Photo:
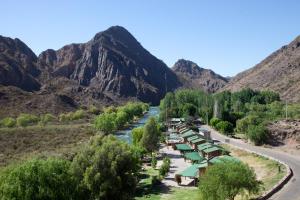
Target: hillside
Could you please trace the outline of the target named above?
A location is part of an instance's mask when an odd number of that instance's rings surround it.
[[[165,95],[165,83],[169,90],[175,90],[180,84],[176,76],[163,62],[152,55],[145,49],[139,43],[125,28],[119,26],[115,26],[96,34],[93,39],[86,43],[80,44],[73,44],[65,46],[56,51],[52,50],[47,50],[41,53],[38,59],[39,66],[46,70],[52,79],[56,77],[65,77],[71,80],[75,80],[78,84],[91,90],[95,90],[108,96],[113,99],[135,97],[142,101],[154,104],[158,104],[160,100]]]
[[[204,90],[208,92],[214,92],[224,87],[227,83],[227,79],[217,74],[211,70],[209,69],[205,69],[200,67],[195,63],[191,61],[181,59],[176,62],[172,68],[172,69],[177,75],[182,83],[183,87],[186,88],[200,89]]]
[[[242,88],[249,87],[253,89],[262,90],[266,90],[266,89],[275,91],[279,93],[282,99],[287,100],[291,102],[300,102],[300,36],[293,41],[288,45],[284,46],[278,50],[273,53],[261,62],[252,68],[240,73],[231,79],[229,83],[221,90],[229,90],[236,91]]]
[[[4,109],[0,111],[0,115],[9,113],[13,114],[21,112],[47,112],[56,113],[75,109],[82,105],[87,106],[93,104],[101,105],[114,104],[119,104],[126,101],[136,99],[156,105],[159,103],[160,99],[164,97],[166,90],[171,91],[181,86],[181,84],[174,72],[165,64],[147,51],[125,28],[118,26],[114,26],[106,30],[98,33],[87,43],[66,45],[58,50],[49,49],[43,52],[37,57],[28,46],[18,39],[13,39],[0,36],[0,104]]]

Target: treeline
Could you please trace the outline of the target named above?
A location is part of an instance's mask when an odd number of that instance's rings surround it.
[[[70,160],[63,158],[39,158],[26,161],[18,165],[13,165],[1,170],[0,175],[0,193],[1,199],[32,200],[30,199],[42,200],[46,199],[75,200],[85,199],[89,200],[100,199],[123,200],[132,199],[138,180],[138,174],[140,170],[140,161],[138,155],[132,147],[113,136],[98,136],[93,137],[87,145]]]
[[[166,117],[184,117],[188,119],[192,117],[201,117],[204,122],[208,123],[221,132],[230,135],[237,133],[246,134],[244,135],[256,144],[261,144],[265,142],[267,138],[266,125],[269,121],[285,117],[286,113],[286,108],[284,103],[280,101],[279,94],[271,91],[257,91],[250,89],[245,89],[235,92],[226,91],[212,95],[200,91],[192,90],[180,90],[173,93],[168,93],[164,99],[162,100],[160,105],[161,111],[160,119],[164,121]],[[300,118],[300,106],[296,104],[287,105],[288,118]]]
[[[124,128],[127,124],[131,123],[134,119],[135,118],[141,117],[144,113],[145,112],[149,110],[149,105],[145,103],[137,102],[130,102],[126,104],[126,105],[118,107],[112,107],[112,106],[105,109],[103,113],[97,116],[94,121],[94,125],[96,129],[101,131],[105,134],[108,134],[120,129]]]
[[[25,127],[33,125],[45,125],[51,122],[66,122],[78,120],[83,119],[89,116],[90,115],[97,115],[100,113],[100,109],[94,106],[90,106],[89,108],[85,110],[83,109],[79,109],[73,112],[63,113],[62,113],[57,116],[53,115],[54,114],[49,113],[38,115],[30,114],[26,113],[22,113],[17,117],[16,118],[10,117],[6,117],[0,120],[0,127],[8,128],[19,127]]]

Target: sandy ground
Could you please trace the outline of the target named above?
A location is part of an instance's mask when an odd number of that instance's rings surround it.
[[[185,162],[183,157],[181,156],[179,151],[173,150],[172,147],[164,146],[160,149],[160,153],[162,153],[167,154],[171,161],[170,171],[168,174],[162,182],[163,183],[167,186],[182,187],[186,186],[192,182],[193,180],[189,178],[184,178],[183,176],[181,186],[178,186],[177,182],[175,180],[175,174],[177,174],[181,172],[187,168],[191,165],[191,163]],[[157,166],[159,167],[161,165],[162,161],[159,161]]]

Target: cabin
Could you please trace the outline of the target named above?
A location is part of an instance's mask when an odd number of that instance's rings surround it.
[[[189,145],[182,143],[184,144],[175,144],[174,148],[175,150],[179,150],[182,155],[183,153],[183,155],[187,152],[192,152],[193,150]]]
[[[201,144],[206,143],[206,140],[204,138],[198,137],[200,138],[191,141],[192,148],[196,150],[198,150],[197,146]]]
[[[198,135],[199,134],[191,130],[190,130],[186,132],[181,135],[182,139],[183,137],[184,142],[187,142],[187,138],[193,136]]]

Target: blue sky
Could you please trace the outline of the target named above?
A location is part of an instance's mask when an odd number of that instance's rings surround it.
[[[142,45],[154,55],[165,62],[168,66],[172,66],[179,58],[192,60],[202,67],[211,69],[224,76],[231,76],[255,65],[271,53],[292,40],[300,34],[300,28],[299,24],[300,18],[300,1],[284,0],[208,0],[204,1],[198,0],[125,0],[114,1],[88,0],[51,0],[47,1],[35,0],[20,1],[16,0],[0,0],[1,9],[0,16],[1,21],[0,30],[0,35],[19,38],[23,41],[37,54],[49,48],[58,49],[67,44],[85,42],[92,38],[98,32],[104,30],[113,25],[119,25],[124,27],[132,33]]]

